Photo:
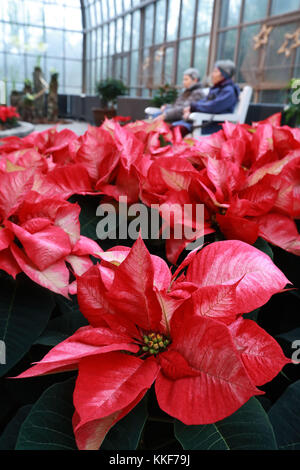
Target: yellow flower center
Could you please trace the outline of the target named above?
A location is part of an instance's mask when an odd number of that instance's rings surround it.
[[[167,347],[170,343],[170,339],[163,335],[159,333],[156,333],[152,332],[143,336],[143,343],[142,350],[144,354],[149,355],[156,355],[161,352],[166,350]]]

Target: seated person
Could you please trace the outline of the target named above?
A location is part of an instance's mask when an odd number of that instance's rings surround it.
[[[194,68],[189,68],[184,71],[183,78],[183,86],[185,90],[179,95],[174,104],[166,104],[161,106],[161,112],[159,112],[154,116],[160,118],[170,123],[183,119],[183,110],[193,102],[203,99],[205,95],[203,91],[202,83],[201,85],[200,80],[200,76],[198,70]]]
[[[240,90],[237,84],[233,82],[232,78],[235,72],[235,64],[230,60],[221,60],[216,62],[211,77],[212,85],[207,96],[201,100],[191,102],[190,106],[186,107],[183,114],[185,120],[181,121],[173,122],[172,126],[180,125],[183,130],[183,135],[192,131],[192,124],[188,120],[189,114],[193,112],[199,112],[213,114],[233,113],[233,112],[239,97]],[[220,123],[216,122],[209,123],[204,123],[202,131],[202,135],[214,133],[221,129]]]

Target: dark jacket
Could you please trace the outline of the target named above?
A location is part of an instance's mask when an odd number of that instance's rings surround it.
[[[165,116],[165,121],[170,122],[176,121],[182,119],[183,109],[188,106],[190,106],[192,102],[195,102],[203,99],[205,95],[201,83],[197,83],[191,87],[187,89],[178,97],[173,105],[167,107],[164,112]]]
[[[240,91],[239,86],[230,79],[226,79],[211,88],[206,98],[198,101],[193,101],[190,106],[191,106],[191,112],[200,112],[207,113],[215,115],[216,114],[231,113],[233,112],[239,97]],[[221,129],[221,125],[215,122],[203,127],[202,134],[209,134],[217,131]]]
[[[229,113],[233,112],[239,96],[240,90],[237,84],[235,84],[231,79],[227,79],[214,86],[210,88],[208,95],[204,99],[198,100],[194,100],[191,104],[191,112],[200,112],[214,114],[218,114]]]

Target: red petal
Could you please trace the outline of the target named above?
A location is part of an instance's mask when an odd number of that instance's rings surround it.
[[[26,253],[29,258],[40,271],[43,271],[56,262],[64,258],[71,253],[71,244],[68,235],[58,227],[53,226],[49,226],[42,230],[33,234],[28,232],[22,228],[10,222],[7,222],[8,225],[22,244]]]
[[[80,360],[83,358],[104,353],[115,351],[124,350],[135,353],[138,351],[138,346],[132,343],[131,338],[124,334],[122,335],[113,332],[107,328],[94,328],[90,326],[86,326],[81,328],[70,337],[53,348],[44,357],[41,361],[26,371],[20,374],[17,378],[23,378],[36,376],[46,374],[53,373],[64,370],[76,369]]]
[[[245,367],[252,381],[257,385],[262,385],[272,380],[290,360],[285,357],[278,343],[268,334],[253,321],[240,318],[235,322],[230,325],[230,330],[236,347],[240,354]]]
[[[107,291],[101,277],[101,276],[98,266],[93,266],[82,276],[77,278],[77,293],[79,306],[82,313],[86,317],[90,324],[96,327],[104,325],[102,317],[103,313],[114,313],[115,311],[111,306],[107,298]]]
[[[233,413],[254,395],[261,393],[252,383],[235,348],[228,329],[225,325],[205,317],[185,317],[181,335],[170,345],[170,352],[162,353],[159,357],[162,368],[158,375],[155,386],[158,402],[161,408],[170,415],[188,425],[205,424],[213,423],[225,418]],[[183,361],[178,362],[178,357],[171,354],[173,349],[182,356],[184,361],[189,365],[189,369],[183,367]],[[176,376],[177,362],[180,366],[178,371],[183,373]],[[198,376],[187,375],[192,370]],[[167,367],[164,359],[168,359]],[[173,367],[169,366],[173,361]]]
[[[16,209],[20,205],[23,200],[25,196],[32,188],[34,176],[34,171],[31,169],[23,171],[16,171],[8,173],[0,171],[0,212],[3,218],[8,218]]]
[[[228,240],[240,240],[250,244],[250,245],[254,244],[258,237],[258,225],[255,221],[249,220],[245,218],[236,216],[216,214],[216,220],[219,226],[221,231]]]
[[[113,413],[120,411],[129,405],[146,389],[150,388],[157,375],[159,367],[155,359],[151,358],[144,361],[136,357],[120,352],[113,352],[108,354],[82,359],[79,364],[79,372],[73,397],[74,405],[76,410],[80,417],[80,423],[83,425],[90,421],[103,418],[109,416]]]
[[[48,289],[52,291],[60,294],[68,298],[69,271],[66,266],[64,261],[58,261],[42,271],[38,270],[32,263],[31,261],[21,249],[15,245],[11,245],[11,250],[14,257],[21,269],[25,274],[35,282]]]
[[[18,273],[22,272],[22,270],[15,259],[11,252],[11,251],[8,247],[7,249],[1,250],[0,253],[0,268],[9,274],[14,278],[15,278]]]
[[[213,285],[215,286],[200,287],[197,291],[192,294],[192,298],[195,314],[203,316],[215,318],[216,320],[220,320],[227,323],[230,323],[235,320],[238,312],[237,310],[236,293],[237,285]]]
[[[201,286],[213,286],[221,284],[233,284],[242,279],[237,287],[237,309],[242,313],[249,312],[261,306],[269,300],[272,295],[282,290],[289,281],[281,271],[277,268],[268,255],[253,247],[243,242],[234,240],[229,240],[214,243],[204,247],[192,261],[188,268],[186,279]]]
[[[85,194],[91,192],[92,190],[91,182],[86,168],[82,165],[77,164],[64,167],[59,167],[55,168],[50,172],[47,175],[36,189],[40,193],[50,197],[57,196],[66,199],[75,194]]]
[[[300,236],[298,232],[297,227],[294,221],[287,216],[275,213],[270,213],[256,219],[259,225],[259,235],[266,240],[273,244],[278,246],[287,251],[295,254],[296,255],[300,255]]]
[[[113,283],[109,293],[110,302],[120,314],[121,313],[133,322],[142,328],[152,331],[157,329],[160,323],[162,315],[161,309],[154,290],[154,270],[150,254],[141,238],[138,238],[127,257],[121,264],[116,271]]]
[[[99,420],[89,421],[81,426],[80,422],[80,418],[76,410],[73,417],[73,425],[76,442],[79,450],[98,450],[102,443],[107,433],[112,426],[130,412],[139,402],[143,397],[147,391],[147,389],[145,389],[127,407]]]

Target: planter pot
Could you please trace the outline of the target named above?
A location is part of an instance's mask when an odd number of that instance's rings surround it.
[[[0,130],[0,139],[8,137],[16,136],[17,137],[24,137],[28,135],[34,131],[34,125],[31,123],[23,121],[18,121],[18,126],[8,129],[4,130]]]
[[[105,118],[111,119],[112,118],[116,116],[116,110],[113,108],[92,108],[95,126],[99,126],[104,122]]]

